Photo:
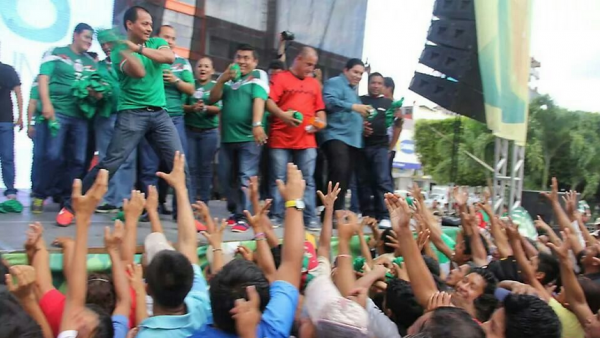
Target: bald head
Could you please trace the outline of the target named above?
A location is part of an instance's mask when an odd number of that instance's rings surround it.
[[[315,49],[308,47],[303,47],[295,59],[293,64],[290,69],[293,74],[299,78],[303,79],[303,78],[312,76],[318,61],[318,55]]]

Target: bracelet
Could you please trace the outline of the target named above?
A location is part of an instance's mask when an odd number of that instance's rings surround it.
[[[256,238],[255,241],[264,241],[268,240],[264,237],[260,237],[262,238]]]
[[[215,248],[211,250],[213,251],[211,252],[222,251],[223,251],[222,248]]]
[[[205,105],[203,105],[202,112],[205,112],[203,113],[207,112],[207,108],[209,108]]]
[[[142,49],[143,51],[144,45],[142,44],[140,44],[138,50],[138,54],[142,55],[140,54],[142,54]]]
[[[352,256],[348,254],[340,254],[336,257],[339,258],[344,257],[348,258],[352,258]]]
[[[265,237],[265,233],[261,232],[257,233],[256,233],[254,237],[254,239],[260,238],[264,238]]]
[[[252,125],[252,127],[262,127],[262,122],[254,122]]]

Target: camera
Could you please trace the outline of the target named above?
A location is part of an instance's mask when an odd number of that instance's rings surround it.
[[[288,41],[293,41],[295,38],[294,33],[293,33],[289,31],[283,31],[282,33],[281,31],[281,35],[283,39],[283,40]]]

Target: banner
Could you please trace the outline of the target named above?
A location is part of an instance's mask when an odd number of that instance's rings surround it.
[[[531,5],[531,0],[475,0],[475,10],[478,50],[478,58],[484,94],[485,113],[488,127],[499,137],[515,141],[519,145],[526,144],[528,112],[529,92],[528,86],[530,67]]]

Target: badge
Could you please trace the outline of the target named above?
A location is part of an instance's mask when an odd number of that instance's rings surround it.
[[[82,72],[83,70],[83,65],[82,65],[80,60],[76,60],[74,64],[74,70],[77,72]]]
[[[201,99],[202,98],[204,94],[204,89],[202,88],[200,88],[196,90],[193,96],[193,97],[197,99]]]

